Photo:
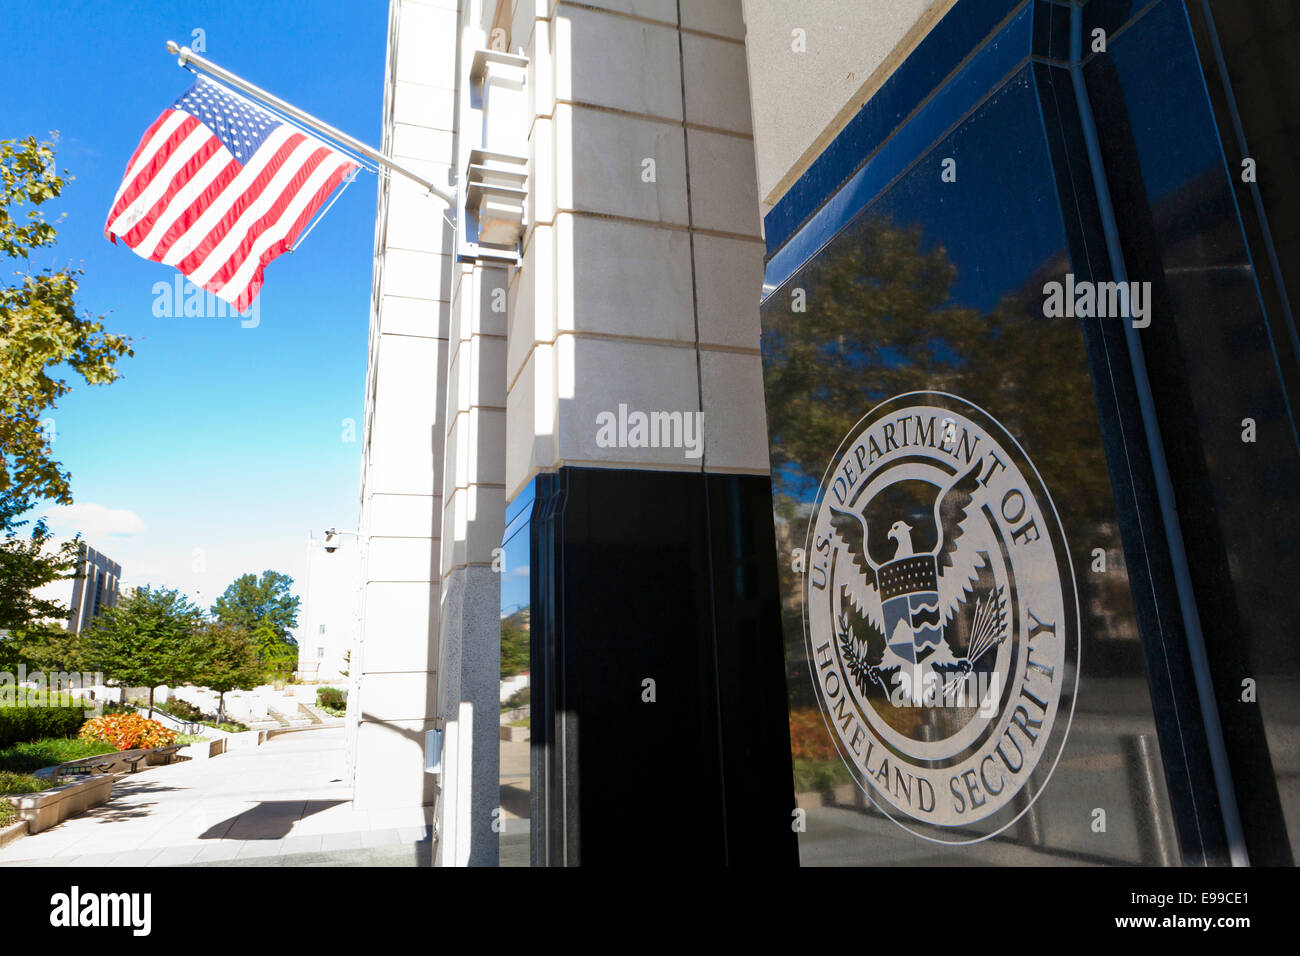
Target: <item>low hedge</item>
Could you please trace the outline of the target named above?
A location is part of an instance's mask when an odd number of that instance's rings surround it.
[[[25,774],[19,774],[0,771],[0,795],[18,795],[45,791],[61,785],[65,781],[55,778],[40,778]]]
[[[61,779],[39,778],[23,774],[16,774],[0,771],[0,829],[17,822],[18,816],[17,808],[4,796],[40,792],[60,785],[66,781]]]
[[[110,743],[61,738],[52,738],[17,744],[0,749],[0,771],[19,773],[28,773],[74,760],[115,752],[115,747]]]
[[[75,736],[86,719],[86,709],[84,705],[70,705],[61,703],[57,706],[0,706],[0,748],[47,738]]]

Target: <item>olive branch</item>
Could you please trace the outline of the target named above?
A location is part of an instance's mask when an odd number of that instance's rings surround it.
[[[875,669],[860,651],[860,643],[856,638],[848,622],[848,614],[841,610],[838,619],[838,637],[842,657],[849,672],[860,691],[865,694],[870,680],[880,684],[882,688],[888,691]]]

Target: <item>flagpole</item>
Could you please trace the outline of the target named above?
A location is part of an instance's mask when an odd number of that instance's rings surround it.
[[[187,47],[181,47],[173,40],[166,43],[167,52],[178,55],[178,64],[183,67],[191,64],[251,96],[261,100],[302,124],[349,147],[374,162],[403,175],[425,188],[453,209],[457,206],[457,200],[434,184],[391,158],[319,119],[305,112],[195,53]]]

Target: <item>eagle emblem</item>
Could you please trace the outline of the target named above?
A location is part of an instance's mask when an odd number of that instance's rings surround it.
[[[802,583],[804,637],[810,675],[830,738],[856,782],[878,808],[898,824],[928,839],[956,843],[988,838],[1011,824],[1041,793],[1061,751],[1071,721],[1079,669],[1079,608],[1064,530],[1042,478],[1017,440],[987,412],[963,398],[939,392],[913,392],[887,400],[860,419],[832,455],[810,511]]]
[[[964,531],[985,464],[982,458],[937,495],[932,506],[932,523],[937,532],[937,544],[919,553],[912,536],[916,529],[904,519],[895,519],[884,534],[893,544],[893,555],[880,565],[873,562],[867,544],[873,531],[863,512],[830,505],[836,545],[852,558],[836,578],[842,596],[884,641],[877,657],[870,661],[859,648],[845,612],[839,615],[840,639],[854,679],[864,691],[863,681],[871,680],[889,692],[891,676],[917,704],[929,688],[940,686],[949,700],[955,680],[950,675],[969,673],[981,656],[1007,638],[1004,588],[995,588],[977,601],[973,633],[962,653],[955,653],[945,635],[945,627],[971,597],[980,569],[989,567],[987,551],[978,551]]]

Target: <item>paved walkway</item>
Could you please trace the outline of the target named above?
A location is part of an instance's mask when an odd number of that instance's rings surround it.
[[[233,751],[218,757],[145,770],[118,778],[110,801],[46,831],[22,839],[0,851],[0,865],[91,866],[263,865],[428,865],[432,854],[429,808],[375,811],[356,810],[350,802],[350,787],[344,783],[344,731],[340,727],[278,735],[259,747]]]

